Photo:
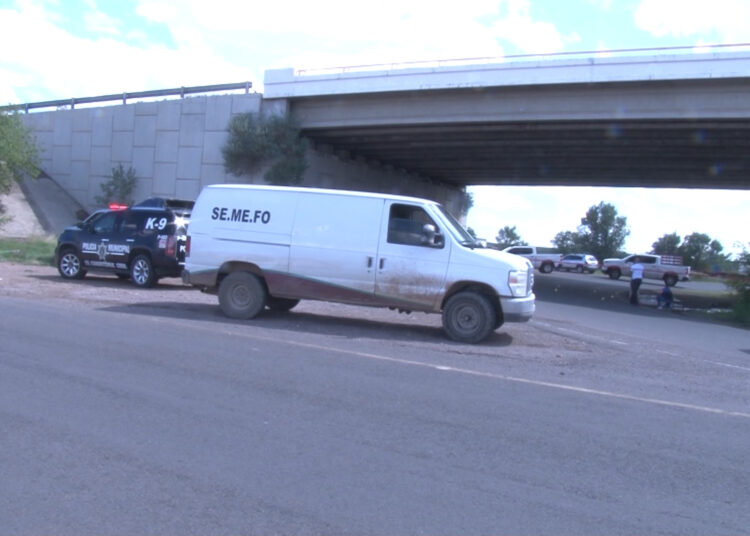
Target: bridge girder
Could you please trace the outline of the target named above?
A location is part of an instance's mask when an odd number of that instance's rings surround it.
[[[337,96],[291,100],[289,108],[314,146],[379,164],[392,166],[442,182],[458,185],[567,185],[750,189],[750,80],[700,81],[600,85],[592,84],[570,87],[535,87]]]

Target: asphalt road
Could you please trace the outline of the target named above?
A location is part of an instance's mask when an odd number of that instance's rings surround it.
[[[0,339],[0,518],[3,534],[612,534],[750,534],[750,393],[750,337],[746,331],[612,302],[608,310],[542,299],[531,323],[505,326],[483,345],[466,346],[444,340],[436,315],[398,316],[386,311],[303,303],[289,315],[266,314],[252,322],[228,321],[213,304],[176,299],[179,288],[165,298],[144,292],[128,305],[1,296]]]

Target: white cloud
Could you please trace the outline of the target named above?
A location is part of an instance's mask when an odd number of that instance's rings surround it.
[[[750,41],[750,2],[744,0],[674,0],[642,0],[634,15],[634,19],[637,26],[657,37],[671,36],[679,38],[687,38],[715,32],[721,43],[733,43]]]
[[[146,48],[134,46],[111,37],[92,39],[78,37],[56,24],[56,20],[36,4],[25,3],[22,11],[12,9],[0,11],[0,50],[14,52],[0,57],[0,72],[6,73],[0,80],[0,96],[10,98],[15,94],[27,102],[143,90],[247,80],[258,77],[248,69],[234,65],[220,57],[198,39],[179,50],[172,50],[162,45],[151,45]]]
[[[525,53],[552,53],[561,51],[567,43],[576,42],[580,39],[575,33],[567,36],[561,34],[553,23],[533,20],[530,13],[531,7],[531,0],[507,0],[507,15],[494,23],[492,28],[497,38],[507,40]]]
[[[84,14],[83,17],[86,28],[93,33],[110,35],[115,36],[120,35],[120,31],[118,27],[118,21],[99,11],[89,11]]]
[[[187,46],[199,38],[229,56],[244,53],[250,62],[260,54],[252,53],[259,49],[266,62],[264,68],[281,65],[294,68],[385,63],[463,57],[481,57],[502,55],[502,51],[489,28],[477,22],[478,17],[490,15],[496,11],[496,2],[491,0],[471,0],[457,4],[436,5],[432,2],[385,0],[373,5],[339,0],[323,0],[314,3],[282,1],[251,4],[234,0],[218,0],[208,3],[202,0],[141,0],[136,11],[150,20],[167,23],[177,42]],[[304,65],[297,63],[302,58]]]

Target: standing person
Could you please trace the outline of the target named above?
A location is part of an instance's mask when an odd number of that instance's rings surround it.
[[[642,282],[644,267],[639,257],[635,257],[634,262],[631,267],[630,296],[630,303],[637,306],[639,302],[638,297],[638,291]]]

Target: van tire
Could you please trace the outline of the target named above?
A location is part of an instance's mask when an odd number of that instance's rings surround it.
[[[295,307],[299,303],[300,299],[295,299],[281,298],[269,296],[266,304],[269,309],[273,311],[285,312],[289,311]]]
[[[251,319],[258,315],[266,306],[267,296],[266,289],[258,277],[248,272],[233,272],[222,279],[218,291],[219,304],[223,313],[230,318],[243,319]]]
[[[442,319],[443,327],[449,338],[458,342],[475,344],[483,340],[494,330],[497,320],[497,314],[489,299],[484,295],[471,291],[464,291],[451,296],[447,301],[443,310]]]
[[[547,274],[551,273],[554,269],[554,264],[553,264],[549,262],[544,262],[540,267],[540,272],[543,273]]]

